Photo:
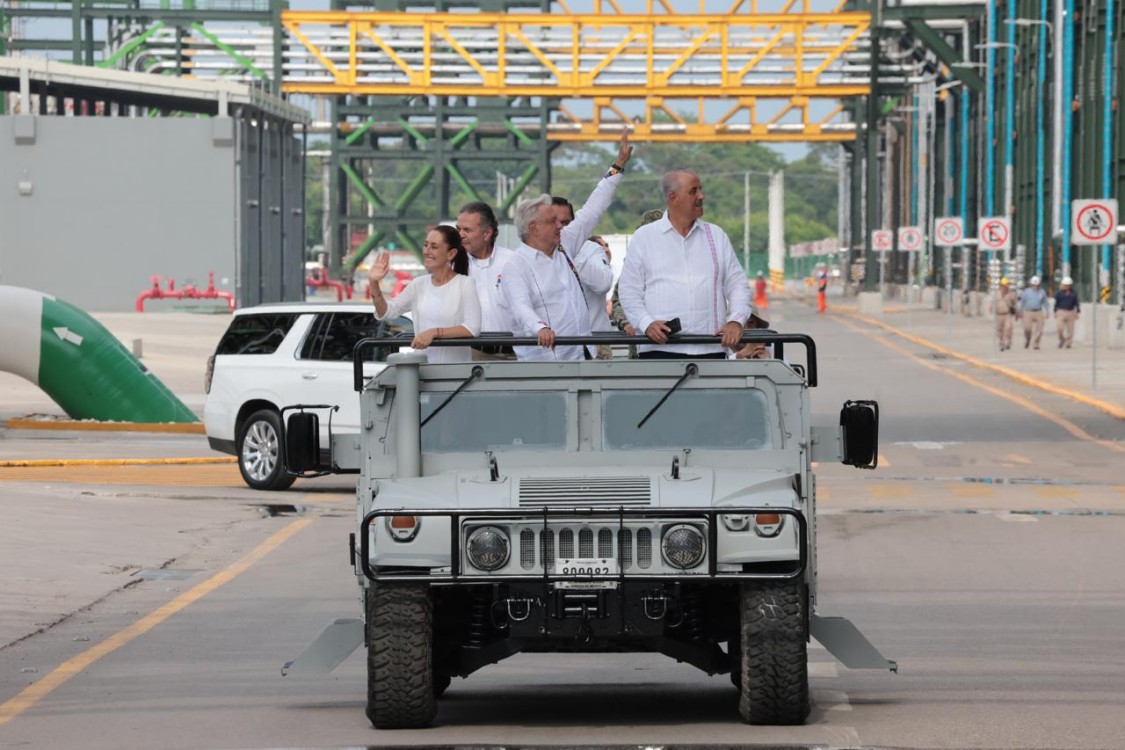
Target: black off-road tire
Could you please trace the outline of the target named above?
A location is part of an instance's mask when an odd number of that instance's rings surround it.
[[[806,601],[805,588],[800,583],[780,582],[755,582],[743,584],[740,597],[741,619],[741,689],[739,697],[739,713],[746,722],[757,725],[798,725],[804,722],[810,711],[807,662]]]
[[[436,700],[433,665],[432,601],[427,587],[407,584],[383,584],[367,590],[365,598],[368,653],[368,696],[366,714],[376,729],[418,728],[428,726],[436,715]]]
[[[288,489],[297,478],[284,470],[284,435],[280,414],[272,409],[263,409],[253,413],[239,425],[237,432],[238,465],[241,476],[248,486],[256,490],[277,491]]]

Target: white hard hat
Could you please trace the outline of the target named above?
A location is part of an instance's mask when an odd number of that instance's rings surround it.
[[[1069,286],[1073,285],[1073,280],[1070,276],[1065,276],[1061,281],[1061,285],[1065,286]]]
[[[1032,276],[1029,281],[1029,284],[1033,286],[1041,284],[1040,283],[1040,278],[1037,276]]]

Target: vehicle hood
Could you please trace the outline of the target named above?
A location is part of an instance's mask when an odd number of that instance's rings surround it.
[[[487,471],[453,472],[422,478],[380,480],[376,505],[383,508],[454,509],[483,508],[601,507],[618,508],[743,506],[796,507],[798,501],[793,474],[772,470],[715,469],[690,467],[682,469],[678,479],[672,477],[668,467],[653,466],[566,471],[550,467],[531,467],[515,469],[501,474],[497,480],[491,480]]]

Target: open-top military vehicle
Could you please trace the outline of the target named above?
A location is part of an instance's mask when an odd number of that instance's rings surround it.
[[[806,648],[811,635],[848,667],[895,668],[847,620],[816,615],[815,461],[837,461],[872,469],[876,462],[878,410],[873,402],[847,402],[837,426],[811,427],[809,390],[817,380],[815,343],[805,335],[747,332],[742,340],[774,347],[771,360],[610,360],[551,362],[482,362],[430,365],[421,353],[391,354],[386,369],[365,383],[361,363],[372,348],[403,344],[399,339],[365,340],[355,350],[355,385],[361,400],[361,434],[333,437],[331,471],[357,471],[357,529],[348,546],[363,596],[364,619],[336,620],[288,669],[333,668],[361,643],[367,646],[368,716],[378,728],[425,726],[434,718],[438,698],[452,680],[520,652],[659,652],[713,674],[729,674],[740,694],[739,713],[753,724],[802,724],[810,710]],[[323,471],[315,407],[306,407],[288,418],[287,467],[298,474]],[[644,342],[616,335],[560,339],[559,344]],[[796,343],[806,350],[804,366],[788,363],[782,348]],[[681,336],[677,343],[719,343],[716,336]]]

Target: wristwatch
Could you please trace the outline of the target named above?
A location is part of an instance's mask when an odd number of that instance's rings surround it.
[[[625,168],[615,163],[613,163],[609,169],[604,176],[606,178],[625,172]]]

